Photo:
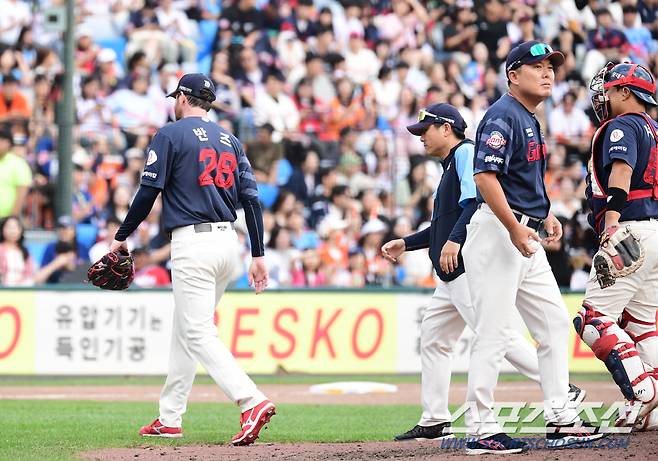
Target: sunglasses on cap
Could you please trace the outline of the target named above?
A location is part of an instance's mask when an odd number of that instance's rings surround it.
[[[417,120],[419,122],[427,121],[427,119],[432,119],[435,121],[446,123],[454,124],[456,120],[436,115],[429,112],[422,108],[419,112]]]
[[[554,52],[551,46],[543,43],[535,43],[528,51],[528,52],[519,59],[510,64],[507,69],[508,71],[513,70],[519,67],[523,64],[523,58],[529,54],[533,57],[537,57],[546,55]]]

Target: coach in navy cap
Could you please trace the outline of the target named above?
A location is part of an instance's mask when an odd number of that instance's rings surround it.
[[[189,74],[185,74],[179,81],[176,89],[166,96],[176,98],[181,93],[207,101],[212,102],[216,99],[215,87],[210,78],[203,74],[199,73],[193,73]]]
[[[548,45],[536,40],[531,40],[520,44],[511,50],[506,59],[506,74],[526,64],[533,64],[548,59],[554,67],[556,69],[564,63],[565,59],[564,55],[559,51],[555,51]]]
[[[412,134],[416,136],[420,136],[433,124],[440,124],[449,123],[453,129],[463,136],[466,129],[467,125],[463,118],[455,107],[447,103],[438,103],[421,110],[419,113],[417,123],[407,126],[407,130]]]

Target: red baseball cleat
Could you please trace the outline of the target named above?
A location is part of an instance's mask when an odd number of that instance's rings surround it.
[[[176,438],[181,438],[183,435],[181,427],[169,427],[165,426],[157,419],[150,424],[141,428],[139,432],[142,437],[153,437]]]
[[[233,437],[231,443],[235,446],[243,446],[252,444],[258,437],[261,429],[270,421],[271,417],[275,415],[275,406],[270,400],[266,400],[258,405],[242,413],[240,418],[241,426],[241,431]]]

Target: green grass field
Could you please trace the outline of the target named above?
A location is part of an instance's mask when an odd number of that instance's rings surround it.
[[[185,438],[178,440],[142,439],[137,434],[139,427],[150,422],[157,414],[157,402],[142,403],[122,402],[0,400],[0,461],[49,461],[74,460],[76,452],[109,447],[134,447],[146,444],[178,445],[227,443],[239,428],[239,409],[232,404],[190,404],[184,422]],[[269,430],[263,431],[260,440],[264,442],[326,442],[385,441],[413,426],[420,415],[420,405],[370,406],[338,405],[330,406],[279,404]],[[80,378],[2,377],[0,381],[0,396],[3,386],[13,385],[72,386],[97,385],[163,385],[163,377],[92,377]],[[347,376],[284,375],[280,376],[255,376],[257,384],[309,384],[343,380],[363,380],[393,383],[420,382],[419,375]],[[572,375],[572,381],[608,379],[607,375]],[[196,384],[208,384],[212,382],[206,375],[196,378]],[[522,379],[515,375],[501,375],[501,380],[509,381]],[[465,382],[465,375],[454,375],[453,382]],[[463,425],[463,420],[458,420],[456,426]]]
[[[185,438],[176,440],[151,438],[145,440],[137,435],[140,426],[149,423],[157,414],[157,403],[49,401],[0,401],[0,419],[3,429],[0,435],[0,461],[50,461],[73,460],[76,452],[106,447],[133,447],[145,444],[182,445],[227,443],[239,429],[239,409],[232,404],[190,404],[184,422]],[[374,406],[325,406],[280,404],[268,430],[263,431],[259,440],[265,442],[340,442],[389,440],[394,435],[411,427],[419,417],[421,407],[411,405],[378,407]]]

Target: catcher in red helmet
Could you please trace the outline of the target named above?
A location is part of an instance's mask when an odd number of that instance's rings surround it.
[[[587,196],[591,208],[590,223],[600,236],[600,247],[593,259],[593,265],[582,308],[574,320],[574,326],[583,340],[605,364],[622,393],[627,403],[618,420],[619,425],[646,429],[654,419],[652,413],[658,404],[657,370],[658,366],[658,334],[655,323],[658,306],[658,171],[658,125],[647,113],[650,107],[657,105],[655,79],[647,69],[635,63],[610,64],[600,70],[590,84],[592,106],[602,124],[594,135],[588,179]]]

